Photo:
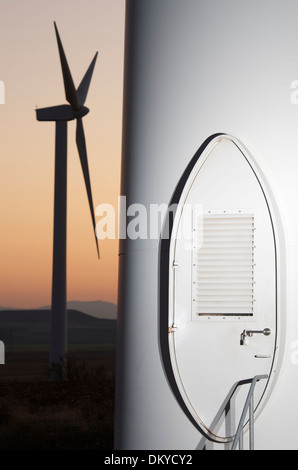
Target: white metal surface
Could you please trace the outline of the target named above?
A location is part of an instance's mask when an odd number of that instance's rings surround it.
[[[229,0],[224,2],[220,0],[127,0],[127,6],[123,151],[122,194],[127,196],[127,204],[140,203],[150,210],[150,204],[170,204],[177,191],[178,184],[197,151],[208,138],[217,133],[226,133],[235,137],[247,147],[265,178],[271,191],[274,215],[280,213],[282,223],[276,220],[277,264],[276,281],[279,286],[276,311],[280,313],[280,322],[276,331],[279,352],[270,379],[270,396],[260,404],[255,425],[255,449],[298,449],[298,437],[296,424],[298,379],[298,333],[298,224],[296,214],[298,162],[298,111],[291,86],[298,77],[298,3],[293,0]],[[119,308],[119,339],[118,344],[115,437],[115,447],[123,449],[201,449],[205,440],[175,390],[176,379],[171,373],[171,363],[167,352],[168,306],[162,294],[166,283],[163,270],[168,259],[166,246],[157,239],[122,240],[120,248]],[[273,339],[257,335],[247,339],[253,344]],[[238,336],[245,328],[254,329],[240,318]],[[275,327],[264,322],[260,327]],[[204,404],[200,403],[198,408],[204,412]],[[192,322],[202,326],[203,321]],[[204,322],[211,327],[213,322]]]
[[[179,204],[181,211],[176,214],[171,240],[169,263],[169,326],[175,324],[176,328],[169,338],[171,360],[179,390],[190,412],[205,433],[215,440],[230,437],[227,430],[215,431],[212,425],[219,409],[235,383],[259,375],[270,375],[278,346],[276,342],[277,312],[276,308],[279,288],[276,284],[276,256],[275,233],[273,207],[266,186],[251,156],[240,147],[240,143],[228,136],[220,136],[213,139],[199,158],[183,188]],[[193,226],[194,244],[190,246],[189,233],[184,229],[195,211],[196,204],[202,210],[197,213],[201,223]],[[259,403],[267,383],[263,381],[257,385],[255,393],[255,405]],[[263,331],[266,327],[270,329],[270,335],[256,334],[241,338],[243,330]],[[236,414],[242,411],[244,396],[237,399]]]

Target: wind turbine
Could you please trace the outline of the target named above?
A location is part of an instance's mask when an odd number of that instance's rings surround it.
[[[37,121],[54,121],[56,125],[55,146],[55,180],[54,203],[54,230],[53,253],[52,294],[52,317],[50,351],[50,369],[52,373],[51,379],[55,380],[55,366],[62,365],[60,372],[65,378],[65,359],[67,347],[67,321],[66,298],[66,235],[67,203],[67,122],[76,119],[77,123],[76,134],[76,142],[80,159],[85,182],[94,231],[98,258],[99,254],[98,242],[95,231],[95,221],[90,180],[88,165],[86,145],[82,119],[90,110],[84,106],[98,53],[96,53],[78,88],[76,90],[72,77],[56,24],[54,23],[62,70],[66,98],[69,104],[37,109],[36,114]]]

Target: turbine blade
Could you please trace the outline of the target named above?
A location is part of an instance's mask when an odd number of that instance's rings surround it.
[[[85,103],[89,87],[93,72],[97,57],[98,53],[97,51],[90,65],[77,90],[78,99],[81,106]]]
[[[96,242],[98,257],[100,257],[99,252],[98,241],[96,235],[96,228],[94,212],[93,205],[92,197],[90,180],[88,164],[85,138],[82,120],[83,119],[79,118],[77,120],[76,141],[81,163],[83,173],[86,187],[89,204],[94,231]]]
[[[68,102],[72,105],[75,111],[79,111],[80,107],[79,101],[75,87],[65,54],[60,37],[57,27],[55,22],[54,22],[59,52],[61,65],[62,69],[64,84],[66,98]]]

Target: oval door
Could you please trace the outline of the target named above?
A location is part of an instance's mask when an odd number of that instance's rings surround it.
[[[204,433],[221,442],[231,438],[238,420],[248,391],[248,385],[240,387],[234,399],[235,411],[234,419],[221,424],[217,422],[219,411],[236,383],[260,375],[270,375],[276,347],[276,258],[274,230],[266,193],[249,156],[240,143],[231,137],[222,135],[214,138],[198,159],[183,189],[175,217],[170,241],[169,318],[169,343],[171,363],[177,386],[187,408]],[[255,409],[260,405],[268,380],[258,381],[255,391]]]

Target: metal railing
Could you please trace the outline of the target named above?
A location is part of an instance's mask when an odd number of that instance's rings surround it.
[[[268,378],[268,375],[259,375],[245,382],[247,383],[251,383],[247,397],[244,406],[240,419],[236,433],[232,445],[231,450],[236,450],[239,443],[239,450],[243,450],[243,436],[244,426],[246,418],[247,413],[249,410],[249,450],[254,450],[254,391],[256,383],[261,380]]]
[[[197,448],[203,448],[207,450],[207,442],[212,443],[217,442],[224,445],[227,450],[236,450],[239,446],[239,450],[243,450],[243,439],[244,429],[248,423],[249,431],[249,450],[254,450],[254,392],[256,384],[261,380],[268,378],[268,375],[257,375],[257,376],[239,381],[234,384],[220,407],[209,428],[212,431],[208,437],[204,437]],[[232,401],[239,389],[250,384],[250,385],[240,417],[238,426],[235,425],[235,402],[232,406]],[[223,423],[225,423],[226,429],[226,435],[231,437],[219,438],[217,434],[220,428]],[[249,412],[248,422],[246,422],[248,410]],[[216,436],[215,440],[212,436]]]

